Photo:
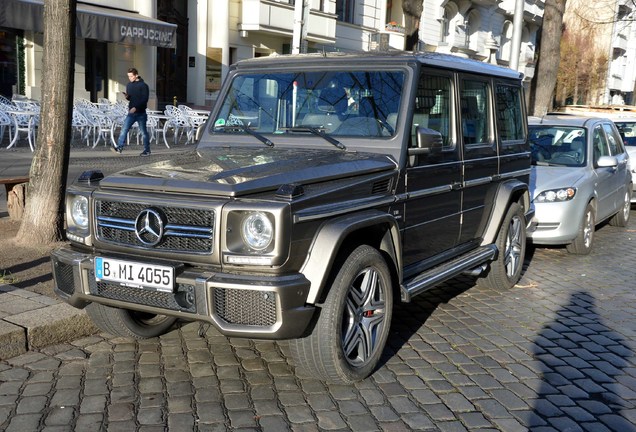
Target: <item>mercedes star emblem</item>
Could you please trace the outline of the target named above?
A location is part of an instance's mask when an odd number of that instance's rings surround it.
[[[135,232],[138,239],[146,246],[156,246],[161,240],[164,233],[164,221],[162,216],[157,210],[150,208],[140,211],[135,223]]]

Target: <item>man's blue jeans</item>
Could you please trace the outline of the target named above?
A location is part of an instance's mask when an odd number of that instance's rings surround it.
[[[126,117],[123,124],[118,140],[118,148],[123,149],[129,131],[134,124],[137,123],[142,136],[144,148],[144,152],[150,152],[149,134],[146,127],[147,117],[147,113],[129,113]]]

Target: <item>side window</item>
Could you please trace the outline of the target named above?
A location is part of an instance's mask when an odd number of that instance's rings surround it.
[[[601,156],[606,156],[610,154],[606,138],[600,126],[596,126],[594,130],[593,139],[594,164],[596,164],[598,160]]]
[[[521,93],[521,89],[518,87],[501,84],[496,85],[496,105],[497,127],[500,139],[504,144],[508,141],[521,141],[525,140],[525,135],[523,125],[523,112]]]
[[[462,82],[462,87],[460,91],[460,97],[462,122],[462,133],[465,145],[480,144],[485,144],[489,142],[492,135],[489,128],[489,115],[490,109],[489,86],[488,82],[479,80],[465,79]]]
[[[452,119],[451,115],[452,111],[452,84],[450,76],[441,76],[428,74],[424,72],[419,80],[416,98],[414,105],[413,125],[411,131],[411,146],[416,146],[417,139],[416,134],[416,130],[418,126],[424,127],[438,131],[442,136],[442,151],[452,150],[455,146],[452,134]]]
[[[610,155],[615,156],[624,153],[624,148],[622,140],[619,134],[618,135],[612,125],[607,123],[603,123],[603,127],[606,133],[609,144],[610,151]]]

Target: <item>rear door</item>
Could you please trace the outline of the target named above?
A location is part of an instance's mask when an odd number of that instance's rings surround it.
[[[491,208],[490,204],[486,206],[489,196],[493,196],[493,190],[496,186],[494,182],[498,181],[499,163],[498,158],[497,143],[495,139],[493,112],[493,93],[492,82],[491,78],[459,73],[459,102],[461,123],[460,128],[461,141],[464,161],[463,172],[462,214],[461,231],[459,244],[481,238],[485,220]]]

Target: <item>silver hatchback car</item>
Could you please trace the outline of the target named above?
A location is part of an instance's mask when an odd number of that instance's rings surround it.
[[[529,118],[529,135],[533,164],[530,179],[530,190],[535,209],[536,229],[527,235],[533,244],[554,245],[565,244],[570,253],[587,254],[591,251],[596,224],[609,219],[610,224],[616,226],[626,226],[629,219],[632,190],[632,177],[628,166],[629,158],[618,130],[610,119],[562,115],[548,115],[542,118]]]

